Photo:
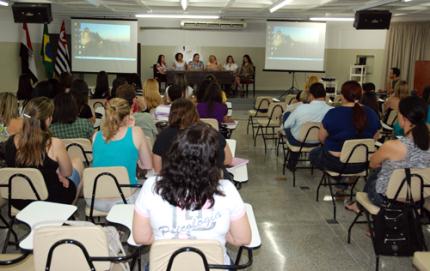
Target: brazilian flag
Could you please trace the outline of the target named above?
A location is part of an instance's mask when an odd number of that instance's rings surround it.
[[[50,38],[48,31],[48,25],[44,24],[43,38],[42,43],[41,52],[40,52],[42,59],[43,64],[45,69],[46,75],[49,79],[53,77],[54,67],[53,47]]]

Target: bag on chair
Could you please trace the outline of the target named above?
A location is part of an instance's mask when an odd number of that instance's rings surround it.
[[[375,251],[377,255],[396,256],[412,256],[415,251],[422,251],[425,247],[423,234],[420,221],[420,215],[418,214],[417,207],[412,197],[410,170],[405,168],[406,173],[406,177],[400,186],[393,200],[385,207],[381,208],[379,212],[373,219],[374,243]],[[406,202],[400,202],[396,200],[405,182],[407,186]]]

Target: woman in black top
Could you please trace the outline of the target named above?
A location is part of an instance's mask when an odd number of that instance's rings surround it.
[[[89,90],[87,83],[82,79],[75,79],[72,83],[70,88],[70,92],[72,93],[75,98],[76,101],[79,109],[79,118],[83,118],[91,120],[94,124],[95,120],[95,117],[89,105],[88,106]]]
[[[51,122],[54,109],[53,103],[50,99],[43,97],[31,99],[23,110],[23,117],[24,121],[22,130],[17,134],[10,137],[5,146],[6,150],[5,160],[8,167],[37,168],[43,176],[48,192],[48,201],[70,204],[73,202],[78,194],[81,175],[83,170],[82,162],[77,159],[72,161],[69,157],[64,144],[60,139],[52,137],[49,128]],[[32,201],[26,200],[12,200],[11,204],[18,209],[22,209]]]
[[[108,75],[105,71],[101,71],[97,74],[96,85],[95,90],[93,95],[92,98],[97,99],[109,98],[110,94],[109,93],[109,86]]]
[[[153,147],[153,166],[156,173],[160,172],[162,165],[162,159],[167,153],[176,137],[179,133],[193,124],[199,122],[199,117],[195,105],[188,99],[181,98],[174,101],[170,109],[169,122],[169,126],[160,132],[160,133],[157,137]],[[223,136],[219,133],[220,148],[219,155],[217,159],[219,168],[224,170],[225,165],[229,165],[232,160],[232,154]]]

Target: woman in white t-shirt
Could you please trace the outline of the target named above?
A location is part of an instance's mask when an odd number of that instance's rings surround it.
[[[216,163],[219,138],[216,131],[206,124],[200,123],[192,126],[180,134],[172,145],[168,154],[163,164],[160,176],[152,177],[146,180],[135,205],[133,225],[133,235],[137,244],[151,245],[155,240],[172,239],[203,239],[218,240],[224,247],[226,242],[236,246],[248,245],[251,240],[251,231],[244,204],[234,185],[229,180],[221,180],[220,171]],[[230,264],[229,259],[225,252],[225,263]]]
[[[173,65],[173,70],[178,71],[185,71],[187,69],[187,65],[183,58],[183,54],[181,53],[176,53],[175,56],[175,61]]]
[[[226,63],[223,65],[223,69],[226,71],[233,71],[231,72],[236,73],[238,69],[238,65],[235,62],[233,56],[229,55],[226,59]]]

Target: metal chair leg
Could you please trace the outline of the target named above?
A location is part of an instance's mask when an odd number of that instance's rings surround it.
[[[267,147],[266,142],[265,134],[267,134],[267,128],[266,126],[266,130],[264,134],[263,130],[261,130],[262,133],[261,134],[263,139],[264,147],[264,152],[266,156],[267,151]]]
[[[292,172],[293,176],[293,187],[297,186],[296,185],[296,179],[295,168]]]
[[[254,148],[256,145],[256,140],[258,136],[258,133],[261,129],[260,130],[261,126],[258,126],[256,132],[256,133],[254,137]]]
[[[379,260],[379,255],[376,255],[376,259],[375,266],[376,264],[375,269],[377,271],[379,271],[379,262],[380,258]]]
[[[348,229],[347,243],[350,244],[351,240],[351,232],[353,227],[356,223],[358,219],[362,214],[362,211],[360,211],[356,216],[351,224]]]
[[[334,195],[333,192],[332,184],[330,180],[330,177],[327,177],[328,186],[329,186],[330,195],[332,200],[333,208],[333,221],[331,222],[336,223],[337,223],[336,216],[336,200]]]
[[[353,192],[356,185],[360,178],[361,177],[357,177],[351,187],[349,200],[352,201],[353,195],[354,193]]]
[[[13,229],[13,226],[15,222],[15,218],[12,218],[10,224],[6,224],[9,225],[6,227],[8,227],[4,243],[2,251],[3,254],[6,253],[8,247],[10,242],[9,240],[10,238],[11,233],[16,241],[14,243],[17,250],[19,249],[18,244],[18,239],[17,235]]]
[[[318,203],[319,199],[319,192],[320,188],[322,185],[325,178],[325,173],[323,173],[322,177],[319,184],[317,188],[316,195],[316,200]]]

